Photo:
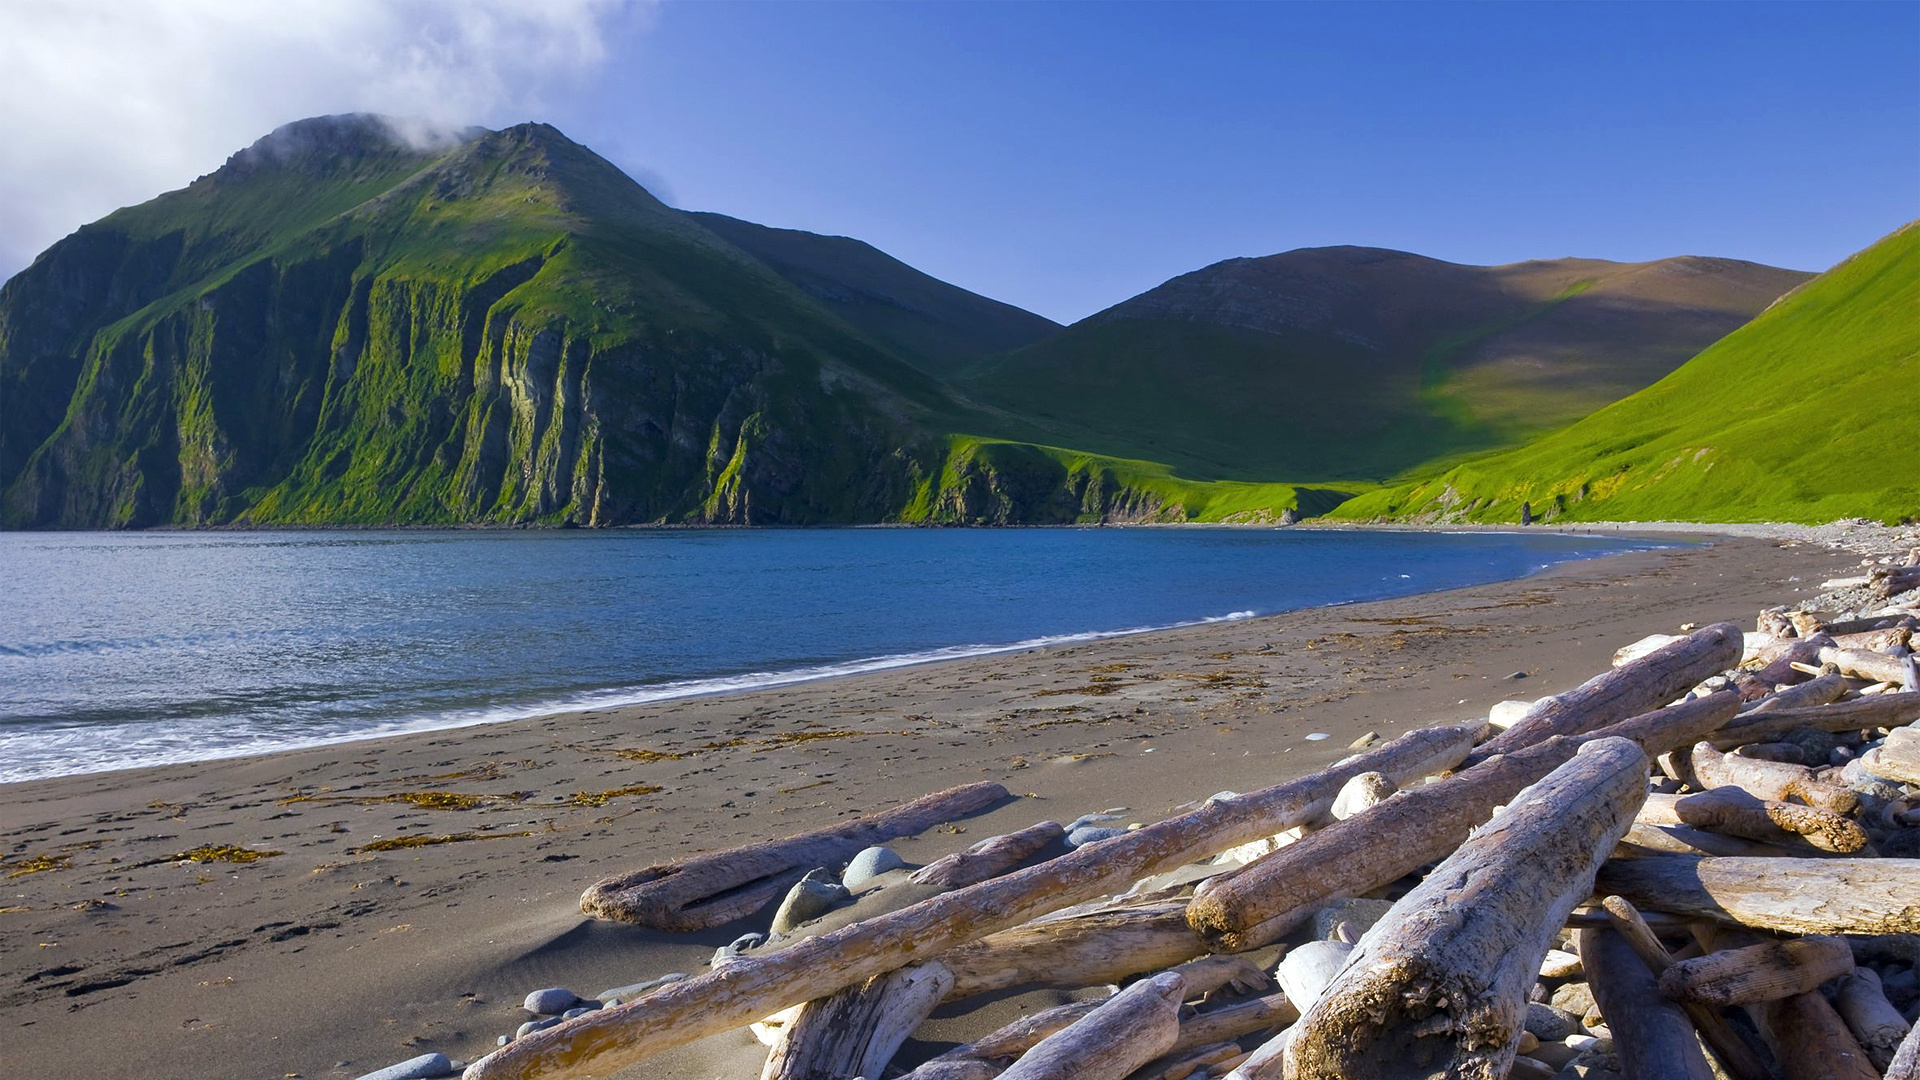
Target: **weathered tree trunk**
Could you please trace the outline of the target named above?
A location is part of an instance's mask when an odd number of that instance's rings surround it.
[[[1056,822],[1046,821],[1017,832],[989,838],[963,851],[946,856],[911,873],[909,878],[916,883],[937,885],[947,888],[960,888],[1004,874],[1066,835],[1064,828]]]
[[[1819,650],[1819,662],[1823,664],[1834,664],[1843,674],[1878,682],[1904,683],[1905,668],[1899,658],[1883,653],[1833,647],[1826,647]]]
[[[1773,1053],[1785,1080],[1880,1080],[1864,1051],[1823,996],[1814,990],[1787,997],[1756,1003],[1746,1009]],[[1707,949],[1740,949],[1762,942],[1756,935],[1702,923],[1695,927],[1695,937]]]
[[[1774,856],[1792,857],[1805,854],[1774,845],[1681,825],[1656,825],[1643,821],[1636,821],[1623,840],[1622,855],[1664,853],[1728,857],[1739,856],[1753,857]]]
[[[1470,746],[1478,725],[1419,730],[1312,775],[1249,794],[1209,801],[1198,809],[1001,877],[929,898],[914,905],[668,985],[641,998],[521,1038],[469,1066],[465,1080],[561,1080],[613,1072],[664,1051],[935,956],[959,945],[1070,905],[1118,891],[1142,877],[1196,861],[1224,849],[1310,821],[1326,813],[1343,784],[1357,774],[1377,770],[1402,783],[1457,765]]]
[[[1650,794],[1638,820],[1654,825],[1686,825],[1764,842],[1783,842],[1800,836],[1824,850],[1845,853],[1859,851],[1869,842],[1864,830],[1850,818],[1814,807],[1760,799],[1740,788],[1722,787],[1698,794],[1684,795]]]
[[[1696,785],[1707,788],[1737,787],[1758,798],[1779,802],[1795,796],[1809,805],[1840,814],[1850,812],[1858,803],[1858,795],[1849,789],[1817,779],[1809,767],[1723,754],[1705,740],[1695,745],[1689,762]]]
[[[1761,714],[1786,709],[1824,706],[1838,700],[1846,692],[1848,685],[1846,678],[1836,673],[1817,677],[1808,681],[1787,687],[1757,701],[1746,711],[1748,715]]]
[[[1915,1025],[1901,1043],[1892,1060],[1885,1071],[1884,1080],[1920,1080],[1920,1025]]]
[[[1682,1006],[1661,996],[1655,974],[1623,936],[1610,929],[1586,929],[1578,933],[1578,947],[1588,985],[1614,1037],[1614,1045],[1628,1080],[1713,1080],[1713,1072],[1699,1046],[1694,1023]]]
[[[1880,978],[1872,969],[1862,967],[1840,980],[1836,997],[1836,1009],[1865,1051],[1874,1067],[1883,1071],[1888,1068],[1911,1027],[1900,1012],[1885,997]]]
[[[767,1059],[761,1080],[847,1080],[854,1077],[878,1077],[902,1044],[950,992],[954,976],[936,961],[874,977],[856,991],[839,993],[819,1002],[810,1002],[788,1026]]]
[[[1203,882],[1188,909],[1188,922],[1219,952],[1240,952],[1273,942],[1334,897],[1363,895],[1448,854],[1499,806],[1571,758],[1582,740],[1614,735],[1631,738],[1652,754],[1709,732],[1735,715],[1737,695],[1723,693],[1682,703],[1616,724],[1591,737],[1559,737],[1500,756],[1438,782],[1410,789],[1357,816],[1324,828],[1238,871]]]
[[[1002,1075],[1005,1080],[1118,1080],[1172,1047],[1179,1036],[1178,1013],[1187,988],[1179,975],[1166,973],[1136,983],[1110,998],[1081,1020],[1039,1042]]]
[[[868,846],[925,831],[934,826],[976,813],[1011,797],[1000,783],[980,782],[938,792],[887,811],[799,835],[652,866],[595,883],[581,897],[582,910],[595,917],[679,932],[702,930],[748,915],[779,899],[812,868],[834,865]]]
[[[1697,1003],[1681,1001],[1680,1006],[1727,1073],[1735,1080],[1771,1080],[1770,1069],[1755,1050],[1733,1030],[1717,1009]],[[1608,896],[1602,901],[1608,922],[1613,930],[1639,957],[1655,979],[1672,965],[1673,959],[1640,912],[1622,896]],[[1657,993],[1657,984],[1649,992]]]
[[[1908,934],[1920,932],[1920,860],[1842,857],[1798,859],[1786,858],[1725,858],[1666,855],[1608,861],[1597,878],[1602,892],[1621,895],[1640,908],[1789,934]]]
[[[1853,970],[1852,952],[1842,938],[1829,935],[1812,935],[1795,939],[1763,941],[1746,947],[1714,952],[1673,964],[1659,977],[1660,990],[1672,999],[1718,1006],[1741,1005],[1778,1000],[1806,992]]]
[[[1431,873],[1372,929],[1336,980],[1303,1015],[1284,1054],[1287,1080],[1427,1078],[1441,1073],[1466,1080],[1500,1080],[1512,1066],[1540,962],[1574,906],[1591,894],[1595,871],[1624,833],[1644,796],[1649,759],[1639,746],[1625,739],[1603,739],[1585,746],[1577,756],[1514,800]]]
[[[1832,646],[1831,638],[1820,632],[1800,638],[1783,640],[1770,648],[1761,650],[1758,658],[1761,666],[1748,674],[1769,692],[1779,684],[1804,682],[1807,676],[1793,665],[1819,663],[1821,650]]]
[[[1477,748],[1464,765],[1469,768],[1495,755],[1508,753],[1555,735],[1580,735],[1623,719],[1650,712],[1666,705],[1706,678],[1739,663],[1743,647],[1743,634],[1736,626],[1724,623],[1706,627],[1615,669],[1595,677],[1573,690],[1538,701],[1528,714],[1497,737]]]
[[[1102,999],[1069,1002],[1023,1017],[986,1036],[948,1051],[905,1074],[900,1080],[989,1080],[1000,1075],[1015,1059],[1048,1036],[1080,1020],[1100,1005]]]
[[[940,960],[954,973],[955,982],[950,996],[956,999],[1025,985],[1073,988],[1116,982],[1131,975],[1171,967],[1208,952],[1203,942],[1186,923],[1182,901],[1165,901],[1141,905],[1105,905],[1067,917],[1039,919],[961,946],[941,955]]]
[[[1881,597],[1891,597],[1920,587],[1920,568],[1910,567],[1885,567],[1872,570],[1869,576],[1874,587]]]
[[[1771,741],[1797,728],[1808,727],[1824,731],[1839,732],[1904,725],[1920,719],[1920,695],[1884,694],[1852,701],[1811,707],[1787,707],[1763,712],[1757,710],[1741,715],[1707,738],[1715,747],[1723,750],[1751,743]]]

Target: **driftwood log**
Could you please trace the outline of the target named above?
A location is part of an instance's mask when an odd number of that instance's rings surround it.
[[[1808,766],[1759,760],[1720,752],[1709,742],[1703,741],[1695,745],[1688,762],[1696,785],[1708,789],[1735,787],[1763,800],[1782,802],[1796,797],[1808,805],[1839,814],[1849,813],[1858,803],[1858,795],[1850,789],[1818,779]]]
[[[1775,843],[1801,838],[1825,850],[1843,853],[1860,851],[1869,840],[1861,826],[1850,818],[1817,807],[1761,799],[1738,787],[1720,787],[1706,792],[1684,795],[1649,794],[1638,821],[1656,825],[1685,825],[1764,842]]]
[[[914,883],[935,885],[949,889],[965,887],[1004,874],[1065,836],[1065,829],[1056,822],[1046,821],[1016,832],[989,838],[963,851],[946,856],[912,872],[909,876]]]
[[[1748,1004],[1783,999],[1818,988],[1822,983],[1853,971],[1852,951],[1840,936],[1812,935],[1793,939],[1763,941],[1745,947],[1714,952],[1673,964],[1659,978],[1659,989],[1671,999],[1719,1006]]]
[[[1681,1001],[1680,1006],[1722,1067],[1733,1080],[1771,1080],[1771,1072],[1764,1060],[1732,1028],[1717,1009],[1698,1003]],[[1674,961],[1645,918],[1630,902],[1620,896],[1607,896],[1602,903],[1609,926],[1639,957],[1650,974],[1656,978],[1667,970]],[[1645,988],[1650,997],[1658,994],[1657,982]]]
[[[1102,998],[1063,1004],[1022,1017],[986,1036],[943,1053],[904,1075],[898,1080],[990,1080],[998,1076],[1022,1054],[1048,1036],[1073,1024],[1097,1008]]]
[[[960,946],[938,958],[955,976],[951,996],[956,999],[1021,986],[1044,986],[1069,989],[1117,982],[1131,975],[1168,968],[1206,953],[1206,946],[1185,922],[1183,901],[1163,901],[1147,904],[1101,905],[1063,917],[1039,919]]]
[[[1630,737],[1651,754],[1702,736],[1734,716],[1739,698],[1730,692],[1688,701],[1613,725],[1592,737],[1560,737],[1504,754],[1438,782],[1408,790],[1362,814],[1320,830],[1240,870],[1203,882],[1188,909],[1188,921],[1216,951],[1239,952],[1273,942],[1332,899],[1368,893],[1447,855],[1499,806],[1573,757],[1582,740],[1607,736]]]
[[[1872,969],[1862,967],[1839,981],[1835,1002],[1836,1010],[1867,1054],[1874,1068],[1884,1071],[1889,1067],[1898,1049],[1910,1032],[1911,1026],[1885,996],[1880,978]]]
[[[870,979],[857,990],[836,994],[820,1002],[810,1002],[786,1028],[767,1059],[761,1080],[844,1080],[849,1077],[878,1077],[896,1052],[952,989],[952,974],[937,963],[908,967]]]
[[[1884,681],[1899,684],[1904,683],[1905,669],[1901,659],[1887,654],[1859,649],[1847,649],[1834,646],[1822,648],[1817,656],[1821,664],[1834,664],[1842,674],[1877,682]]]
[[[920,833],[937,825],[980,812],[1011,797],[998,783],[981,782],[934,793],[887,811],[775,841],[746,845],[721,852],[652,866],[597,882],[581,896],[581,909],[590,916],[679,932],[705,929],[749,915],[778,900],[811,869],[837,864],[868,846]]]
[[[1657,1077],[1675,1080],[1713,1080],[1714,1073],[1701,1050],[1694,1023],[1683,1006],[1660,995],[1656,976],[1629,941],[1612,929],[1587,929],[1578,932],[1578,947],[1591,993],[1607,1022],[1627,1080],[1652,1080]]]
[[[1885,1071],[1884,1080],[1920,1080],[1920,1025],[1915,1025],[1902,1042]]]
[[[1608,724],[1655,710],[1675,700],[1699,682],[1739,663],[1743,649],[1743,633],[1734,625],[1722,623],[1703,628],[1590,680],[1571,691],[1540,700],[1522,718],[1498,736],[1477,748],[1465,763],[1467,767],[1557,735],[1577,735],[1591,732]]]
[[[1136,983],[1110,998],[1080,1020],[1040,1041],[1001,1076],[1006,1080],[1121,1080],[1134,1070],[1168,1051],[1179,1037],[1179,1011],[1187,990],[1184,979],[1177,974],[1165,973]]]
[[[1610,861],[1599,870],[1598,887],[1605,893],[1621,895],[1641,909],[1661,911],[1720,923],[1793,934],[1909,934],[1920,932],[1920,860],[1843,857],[1815,858],[1727,858],[1665,855]]]
[[[1232,798],[1209,800],[1198,809],[1001,877],[929,898],[919,903],[662,987],[641,998],[527,1035],[470,1065],[465,1080],[555,1080],[604,1075],[667,1050],[935,956],[959,945],[1074,904],[1122,890],[1142,877],[1197,861],[1216,852],[1320,818],[1349,778],[1375,770],[1402,784],[1458,764],[1470,747],[1478,725],[1418,730],[1306,777]]]
[[[1578,755],[1515,799],[1431,873],[1372,929],[1336,980],[1302,1016],[1283,1055],[1287,1080],[1326,1080],[1448,1077],[1499,1080],[1512,1068],[1539,965],[1573,907],[1591,893],[1595,872],[1631,822],[1647,787],[1648,756],[1629,739],[1607,738],[1585,745]]]
[[[1784,1080],[1881,1080],[1866,1055],[1841,1018],[1819,992],[1811,991],[1748,1005],[1747,1011],[1774,1056]],[[1743,931],[1703,924],[1695,926],[1695,936],[1706,949],[1740,949],[1761,943],[1759,938]]]
[[[1903,727],[1891,731],[1881,745],[1862,756],[1861,766],[1871,773],[1905,784],[1920,785],[1920,729]],[[1920,697],[1920,694],[1889,695],[1897,698]]]
[[[1838,700],[1846,691],[1849,685],[1844,676],[1835,673],[1822,676],[1779,690],[1756,702],[1747,710],[1748,714],[1759,714],[1785,709],[1823,706]]]
[[[1920,719],[1920,694],[1890,693],[1822,706],[1782,708],[1778,710],[1749,712],[1730,722],[1707,739],[1718,749],[1728,749],[1749,743],[1768,742],[1795,729],[1804,727],[1831,732],[1841,732],[1904,725]]]

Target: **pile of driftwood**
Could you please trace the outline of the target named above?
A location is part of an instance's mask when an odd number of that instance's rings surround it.
[[[589,914],[673,930],[707,929],[784,902],[774,941],[721,953],[712,970],[514,1041],[468,1068],[467,1080],[600,1077],[710,1034],[750,1025],[772,1046],[762,1077],[882,1080],[900,1046],[936,1007],[1016,987],[1100,988],[912,1068],[910,1080],[1155,1080],[1554,1076],[1920,1079],[1920,1036],[1910,1032],[1920,941],[1920,686],[1911,653],[1916,575],[1886,576],[1893,601],[1874,616],[1829,622],[1805,613],[1765,612],[1754,635],[1726,623],[1628,646],[1604,675],[1488,723],[1417,730],[1311,775],[1248,794],[1222,793],[1177,816],[1063,851],[1060,826],[1048,821],[910,872],[894,871],[849,904],[800,925],[808,896],[837,889],[809,871],[840,866],[862,848],[985,808],[1007,796],[996,784],[973,784],[826,830],[644,870],[596,884],[581,901]]]

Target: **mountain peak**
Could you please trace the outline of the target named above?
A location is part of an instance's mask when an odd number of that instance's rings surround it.
[[[400,156],[432,156],[490,133],[486,128],[449,126],[418,118],[392,117],[364,112],[311,117],[282,125],[231,156],[213,176],[224,181],[242,179],[269,169],[290,169],[322,175],[345,162]]]

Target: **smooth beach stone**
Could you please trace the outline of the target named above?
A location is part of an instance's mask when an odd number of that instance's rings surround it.
[[[1543,1045],[1560,1042],[1570,1036],[1581,1032],[1579,1015],[1552,1005],[1537,1003],[1529,1003],[1523,1028],[1535,1035]]]
[[[772,934],[787,935],[802,925],[824,914],[851,898],[851,894],[822,867],[811,871],[791,889],[775,914],[771,927]]]
[[[717,949],[710,961],[710,967],[719,967],[725,963],[740,958],[742,953],[767,941],[767,936],[756,932],[743,935],[727,945]]]
[[[561,1018],[566,1021],[600,1009],[604,1006],[599,1000],[583,1002],[579,1005],[564,1012]]]
[[[663,985],[688,978],[686,973],[674,972],[646,981],[601,991],[596,998],[609,1006],[639,997]]]
[[[1069,832],[1065,840],[1070,847],[1077,848],[1103,840],[1125,835],[1128,830],[1107,827],[1083,826]]]
[[[1585,982],[1570,982],[1556,989],[1551,1000],[1552,1006],[1579,1018],[1595,1008],[1595,1001],[1590,988]],[[1577,1021],[1575,1031],[1579,1030]]]
[[[564,988],[555,987],[535,991],[528,994],[523,1003],[523,1007],[528,1012],[543,1016],[558,1015],[575,1006],[581,1000],[575,992]]]
[[[857,853],[848,863],[842,875],[841,884],[847,891],[858,891],[874,879],[889,871],[906,867],[906,861],[890,848],[883,846],[871,846]]]
[[[1273,975],[1290,1002],[1304,1003],[1298,1007],[1305,1009],[1308,1003],[1316,1001],[1356,946],[1344,942],[1321,940],[1309,942],[1289,950],[1282,957]]]
[[[1069,834],[1081,828],[1101,825],[1102,823],[1120,820],[1120,815],[1115,813],[1103,811],[1094,813],[1083,814],[1065,826],[1065,831]]]
[[[522,1038],[531,1033],[555,1026],[562,1022],[559,1017],[555,1016],[529,1021],[521,1025],[514,1034],[513,1039]]]
[[[443,1053],[429,1053],[363,1075],[356,1080],[424,1080],[451,1075],[454,1071],[451,1060]]]

